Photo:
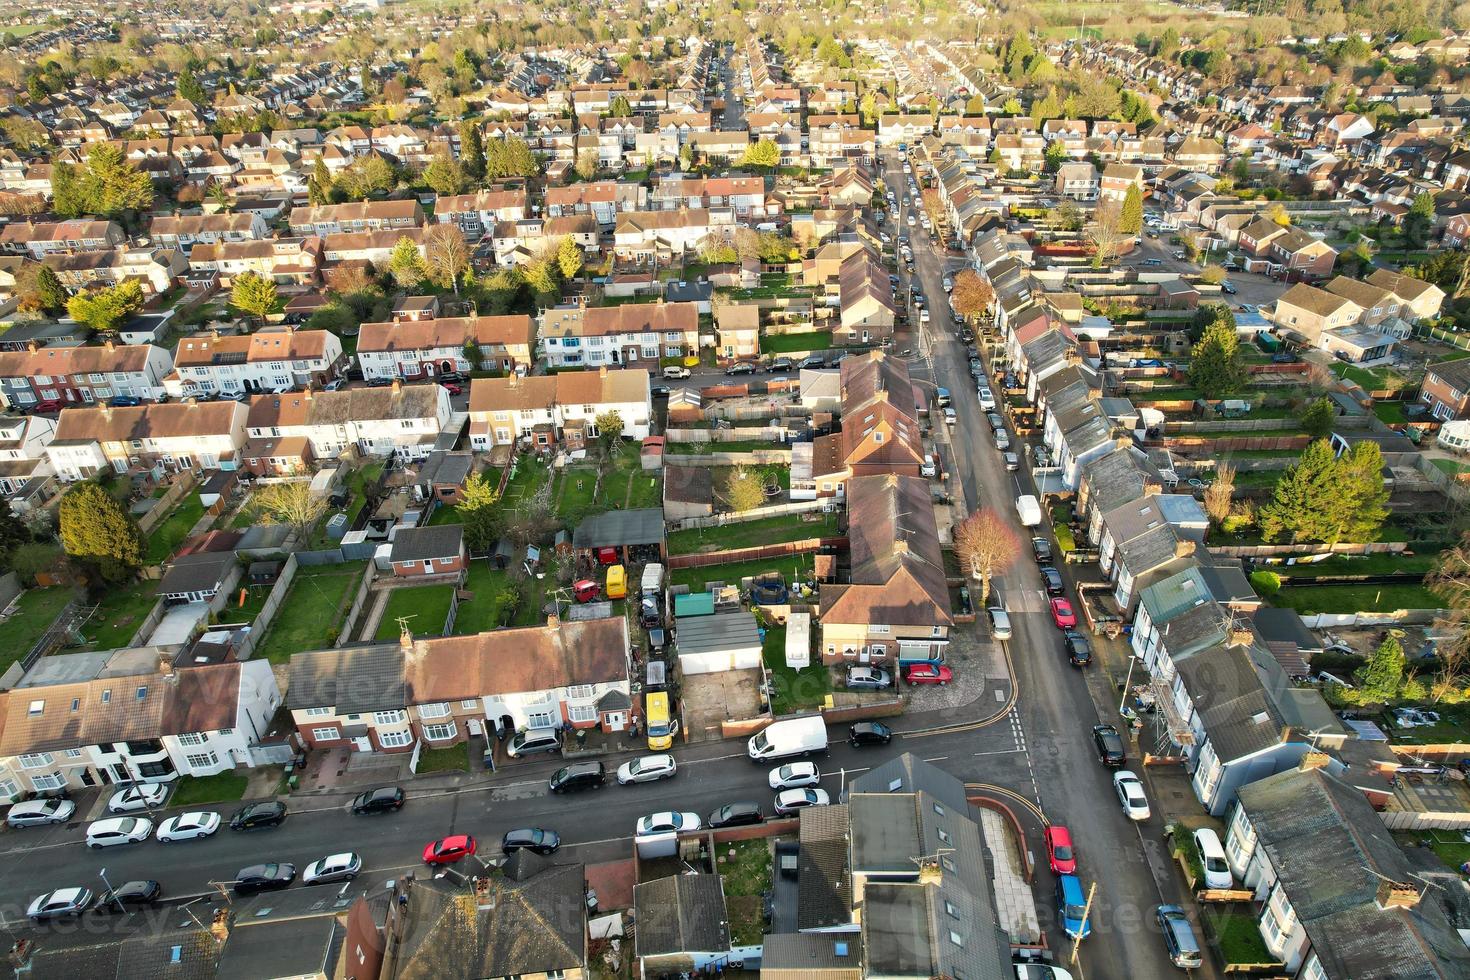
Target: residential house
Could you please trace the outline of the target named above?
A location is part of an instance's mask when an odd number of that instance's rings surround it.
[[[307,386],[320,386],[338,377],[349,363],[337,334],[324,330],[302,330],[287,328],[264,329],[252,334],[222,336],[213,330],[180,339],[175,352],[174,372],[164,383],[173,396],[182,397],[204,394],[275,391]]]
[[[54,437],[56,420],[40,415],[0,416],[0,493],[10,504],[15,513],[25,513],[46,503],[55,493],[53,485],[54,468],[45,451]]]
[[[54,439],[46,450],[59,478],[67,482],[90,478],[109,466],[119,474],[162,468],[169,473],[197,468],[233,470],[239,465],[239,450],[245,445],[245,406],[235,401],[200,402],[190,399],[181,402],[153,403],[130,407],[97,406],[64,409],[59,416]]]
[[[235,277],[250,271],[279,284],[307,285],[315,282],[322,259],[323,243],[319,237],[302,238],[278,238],[259,241],[229,242],[195,245],[190,252],[188,263],[190,274],[213,273],[218,275],[220,285],[228,288]]]
[[[356,202],[332,205],[321,205],[292,208],[289,222],[292,235],[326,235],[332,233],[407,229],[421,227],[426,223],[425,214],[416,200],[391,200]]]
[[[716,308],[714,316],[717,342],[717,354],[723,360],[741,360],[758,358],[760,354],[761,319],[759,306],[754,303],[729,302]]]
[[[1296,283],[1278,298],[1271,318],[1279,327],[1293,331],[1311,346],[1317,346],[1319,340],[1326,331],[1355,326],[1361,319],[1363,308],[1347,297],[1304,283]]]
[[[357,751],[411,751],[416,742],[435,748],[462,743],[470,737],[531,727],[562,727],[621,731],[629,724],[629,629],[623,616],[456,636],[413,640],[406,635],[393,642],[299,653],[291,658],[287,701],[301,737],[310,748],[350,747]]]
[[[122,245],[114,249],[47,254],[42,260],[56,275],[63,285],[74,292],[95,286],[111,286],[126,280],[136,280],[143,288],[145,295],[160,295],[167,292],[189,267],[184,257],[178,250],[143,246],[133,247]]]
[[[1433,417],[1445,421],[1466,418],[1470,408],[1470,363],[1465,359],[1430,363],[1427,367],[1424,380],[1421,386],[1420,398],[1428,407]]]
[[[595,371],[569,372],[532,377],[478,378],[471,383],[470,412],[470,445],[477,452],[523,440],[542,453],[557,446],[572,451],[584,450],[597,435],[596,417],[615,410],[623,423],[623,438],[640,440],[649,436],[652,408],[649,372],[643,369],[611,370],[604,366]]]
[[[1100,180],[1097,170],[1090,161],[1067,161],[1058,168],[1055,179],[1055,189],[1057,194],[1065,198],[1080,201],[1092,201],[1098,199],[1100,191]]]
[[[270,228],[260,214],[222,212],[208,215],[162,216],[153,218],[149,227],[149,235],[160,245],[189,253],[194,245],[265,240],[270,236]]]
[[[366,456],[423,459],[435,449],[442,434],[449,429],[452,411],[448,391],[438,384],[404,385],[396,381],[390,386],[258,395],[251,398],[247,422],[250,439],[305,438],[317,459],[333,458],[351,450]]]
[[[948,632],[953,623],[929,484],[924,478],[892,474],[853,477],[847,481],[850,574],[848,583],[820,585],[821,650],[824,663],[941,661],[948,644]]]
[[[358,338],[357,358],[365,379],[400,378],[409,381],[453,372],[460,373],[483,369],[527,372],[535,362],[535,332],[533,322],[528,314],[439,318],[361,324]],[[473,363],[467,357],[467,350],[478,355]]]
[[[657,364],[662,357],[685,357],[699,350],[699,315],[694,303],[627,304],[613,307],[586,307],[580,301],[547,309],[543,312],[538,332],[539,352],[552,368],[636,365],[641,361]]]
[[[728,208],[668,211],[645,211],[620,213],[616,221],[614,235],[615,254],[620,260],[647,264],[665,262],[696,252],[706,237],[719,229],[732,228],[735,224],[734,210]]]
[[[120,225],[112,221],[77,219],[54,222],[13,222],[0,229],[0,253],[28,255],[39,260],[50,254],[80,251],[112,251],[126,242],[127,237]]]
[[[879,351],[843,359],[840,366],[842,431],[794,445],[791,472],[791,494],[793,499],[842,498],[846,492],[846,483],[851,477],[894,473],[918,478],[925,457],[917,415],[917,395],[904,362]]]
[[[394,575],[401,578],[412,578],[451,574],[457,575],[466,569],[468,562],[468,553],[464,542],[462,524],[441,524],[421,527],[402,527],[395,530],[389,558]],[[417,624],[421,630],[433,624]]]
[[[1129,187],[1137,187],[1141,193],[1143,189],[1143,170],[1139,165],[1113,162],[1106,165],[1099,181],[1098,200],[1121,204],[1125,200]]]
[[[468,241],[475,242],[488,230],[500,222],[516,222],[528,217],[528,195],[525,188],[483,189],[473,193],[451,196],[440,196],[435,200],[434,219],[440,223],[454,223],[458,225]]]
[[[732,941],[722,875],[715,873],[682,873],[634,884],[634,911],[641,928],[636,932],[634,949],[641,976],[660,976],[687,971],[705,972],[723,967],[731,961]]]
[[[839,315],[831,333],[835,344],[846,345],[882,343],[892,339],[899,308],[893,295],[887,267],[873,257],[872,253],[865,250],[853,254],[843,263],[838,276]]]
[[[1447,294],[1433,283],[1378,267],[1365,280],[1369,285],[1386,290],[1392,294],[1397,303],[1396,317],[1411,324],[1438,317]]]
[[[105,402],[114,397],[157,398],[173,363],[167,348],[150,345],[118,345],[108,341],[99,346],[39,347],[32,345],[25,350],[0,352],[0,395],[7,406],[24,410],[40,402],[60,402],[67,406]]]

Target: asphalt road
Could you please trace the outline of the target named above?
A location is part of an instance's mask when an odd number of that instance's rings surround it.
[[[1027,547],[996,585],[1010,614],[1013,636],[1007,646],[1017,678],[1016,732],[1024,746],[1022,771],[1009,773],[1010,782],[994,779],[1038,803],[1052,823],[1066,825],[1071,831],[1085,888],[1096,883],[1091,936],[1081,944],[1078,974],[1087,977],[1163,977],[1179,973],[1166,957],[1153,917],[1154,906],[1183,898],[1162,842],[1163,822],[1157,815],[1139,825],[1124,817],[1111,785],[1111,773],[1097,762],[1091,738],[1092,724],[1116,721],[1116,710],[1098,711],[1113,698],[1104,680],[1069,666]],[[1032,535],[1020,525],[1013,501],[1022,491],[1034,492],[1028,473],[1007,473],[990,437],[967,365],[972,350],[958,341],[942,287],[943,276],[964,264],[939,252],[922,228],[903,225],[913,244],[918,282],[932,313],[921,347],[925,355],[910,365],[915,377],[950,389],[957,418],[950,445],[942,451],[970,510],[989,506],[1008,519],[1023,542]],[[1038,867],[1033,893],[1053,949],[1066,952],[1071,944],[1054,925],[1054,881],[1038,842],[1034,842]],[[896,153],[888,153],[884,161],[890,188],[907,187]],[[1089,682],[1099,687],[1097,699],[1089,692]],[[1213,975],[1212,965],[1195,975]],[[1147,779],[1134,759],[1131,767]]]

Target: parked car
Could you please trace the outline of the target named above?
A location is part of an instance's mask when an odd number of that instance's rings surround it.
[[[752,365],[745,363],[738,363],[732,365],[726,369],[725,373],[727,376],[746,375],[755,373],[755,369]]]
[[[993,412],[996,407],[996,402],[992,391],[988,385],[981,385],[977,387],[977,395],[981,408],[987,412]]]
[[[13,828],[64,823],[71,819],[76,810],[75,802],[64,799],[36,799],[15,803],[6,815],[7,824]]]
[[[517,850],[525,849],[541,855],[550,855],[560,848],[560,838],[556,832],[540,828],[522,828],[509,831],[503,835],[501,847],[503,853],[509,854]]]
[[[1011,445],[1009,434],[1004,429],[998,429],[993,432],[994,443],[998,451],[1006,451],[1010,449]]]
[[[30,414],[36,415],[58,413],[65,407],[65,403],[59,399],[42,399],[30,406],[28,410]]]
[[[1057,874],[1073,874],[1076,870],[1076,861],[1069,830],[1063,825],[1053,825],[1046,828],[1044,838],[1050,869]]]
[[[1074,874],[1063,874],[1057,877],[1056,888],[1056,897],[1059,920],[1066,935],[1073,939],[1086,939],[1090,934],[1090,922],[1087,915],[1087,905],[1085,892],[1079,879]]]
[[[1228,295],[1235,295],[1237,292],[1237,288],[1227,279],[1220,282],[1220,287],[1223,292]]]
[[[617,782],[621,785],[656,781],[671,778],[677,774],[677,765],[674,758],[667,754],[657,754],[642,757],[623,764],[616,772]]]
[[[161,805],[167,797],[168,787],[162,784],[137,784],[115,793],[109,798],[107,806],[108,812],[116,814],[131,813],[150,809]]]
[[[800,788],[782,791],[776,795],[774,805],[777,813],[784,816],[789,815],[807,807],[828,805],[830,801],[826,791],[818,788]]]
[[[461,834],[448,836],[431,842],[425,846],[422,856],[424,863],[432,865],[451,864],[475,854],[477,850],[477,841],[473,836]]]
[[[34,923],[67,916],[80,916],[92,903],[92,891],[84,887],[69,887],[51,891],[35,898],[27,907],[27,915]]]
[[[789,373],[793,368],[793,364],[788,358],[780,357],[771,361],[767,368],[768,371],[774,373]]]
[[[230,829],[237,831],[252,830],[279,826],[284,820],[287,814],[286,804],[276,801],[249,804],[239,809],[231,816]]]
[[[892,737],[892,730],[887,726],[877,721],[862,721],[852,724],[849,728],[847,739],[852,748],[883,745],[888,745]]]
[[[1064,630],[1064,643],[1066,647],[1070,663],[1074,666],[1082,667],[1091,663],[1092,655],[1089,641],[1086,636],[1074,630]]]
[[[158,827],[155,837],[160,843],[169,843],[210,837],[218,831],[221,821],[218,814],[210,811],[189,811],[166,819]]]
[[[671,394],[671,388],[666,384],[659,383],[650,386],[650,393],[651,397],[657,399],[668,398]]]
[[[992,636],[998,640],[1007,640],[1011,638],[1012,632],[1008,614],[1004,608],[993,606],[986,609],[990,621]]]
[[[1192,927],[1183,908],[1176,905],[1160,905],[1155,912],[1168,956],[1174,965],[1183,969],[1199,968],[1202,964],[1202,957],[1200,947]]]
[[[640,818],[635,825],[635,835],[641,836],[694,831],[701,829],[701,821],[697,814],[691,812],[663,811]]]
[[[1048,565],[1039,567],[1039,573],[1044,587],[1047,593],[1052,596],[1059,596],[1065,593],[1065,585],[1059,572],[1055,567]]]
[[[320,859],[309,864],[302,873],[302,885],[324,884],[351,880],[357,876],[362,867],[362,858],[354,852],[340,852]]]
[[[1077,620],[1069,601],[1065,598],[1055,597],[1050,600],[1050,608],[1053,619],[1058,628],[1064,628],[1075,627]]]
[[[399,811],[403,806],[406,797],[402,788],[395,786],[387,786],[366,791],[358,795],[353,801],[351,809],[354,814],[362,815]]]
[[[1205,887],[1213,889],[1230,889],[1235,884],[1218,834],[1212,828],[1199,828],[1193,832],[1193,841],[1199,854]]]
[[[985,417],[993,431],[1005,431],[1005,422],[1002,416],[995,412],[988,412]]]
[[[683,380],[691,377],[691,373],[689,369],[681,366],[667,366],[662,369],[662,378],[669,380]]]
[[[906,668],[905,677],[906,682],[912,685],[924,684],[947,685],[953,678],[952,669],[946,665],[927,662],[913,663]]]
[[[765,819],[760,804],[753,801],[740,801],[727,804],[711,812],[708,819],[707,826],[712,829],[719,829],[760,823]]]
[[[163,889],[157,880],[143,880],[127,881],[101,894],[92,910],[98,914],[125,914],[136,909],[154,906],[161,900]]]
[[[845,686],[850,689],[882,690],[888,688],[891,684],[892,677],[884,668],[870,666],[852,665],[847,668]]]
[[[1014,451],[1007,451],[1002,453],[1003,464],[1007,472],[1017,472],[1020,468],[1020,458]]]
[[[1115,768],[1120,767],[1126,762],[1126,755],[1123,740],[1114,726],[1110,725],[1097,725],[1092,728],[1094,742],[1098,755],[1099,761],[1106,766]]]
[[[1032,537],[1031,544],[1034,558],[1037,563],[1043,565],[1047,565],[1051,563],[1053,559],[1053,555],[1051,547],[1049,543],[1045,538],[1039,537]]]
[[[112,398],[109,403],[111,407],[134,407],[141,404],[141,400],[133,396],[123,395],[119,395]]]
[[[457,383],[448,381],[440,380],[439,384],[451,395],[457,396],[462,394],[463,390],[461,385]]]
[[[1145,821],[1149,819],[1151,812],[1141,781],[1132,771],[1124,770],[1113,774],[1113,786],[1126,816],[1135,821]]]
[[[768,776],[769,787],[775,791],[819,785],[822,773],[815,763],[808,761],[798,761],[771,769]]]
[[[826,361],[823,355],[810,355],[799,362],[798,367],[802,369],[819,369],[826,367]]]
[[[337,391],[342,389],[347,382],[341,378],[335,378],[325,383],[322,387],[322,391]]]
[[[560,752],[560,733],[555,728],[530,728],[525,731],[515,733],[510,739],[507,745],[507,754],[511,757],[516,758],[538,752]]]
[[[945,407],[943,410],[943,417],[945,424],[952,427],[957,424],[957,415],[954,407]]]
[[[85,840],[88,847],[93,849],[141,842],[151,836],[154,828],[153,822],[147,818],[133,817],[120,817],[95,821],[88,827]]]
[[[238,872],[232,886],[235,893],[239,895],[251,895],[266,891],[284,890],[294,881],[296,874],[295,865],[288,863],[266,863],[249,866]]]

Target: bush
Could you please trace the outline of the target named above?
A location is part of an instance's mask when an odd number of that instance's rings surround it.
[[[1267,570],[1258,570],[1251,573],[1249,577],[1251,584],[1258,594],[1267,599],[1281,589],[1282,582],[1281,578],[1277,573]]]

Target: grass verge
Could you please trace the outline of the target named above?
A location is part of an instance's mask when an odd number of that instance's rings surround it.
[[[172,512],[148,534],[144,556],[145,564],[156,565],[168,559],[187,538],[192,529],[205,514],[198,492],[192,492],[181,499]]]
[[[416,776],[432,772],[469,771],[469,757],[467,743],[458,743],[442,748],[425,748],[420,753]]]
[[[171,807],[194,806],[238,801],[243,798],[249,779],[245,776],[228,771],[205,777],[182,776],[167,804]]]

